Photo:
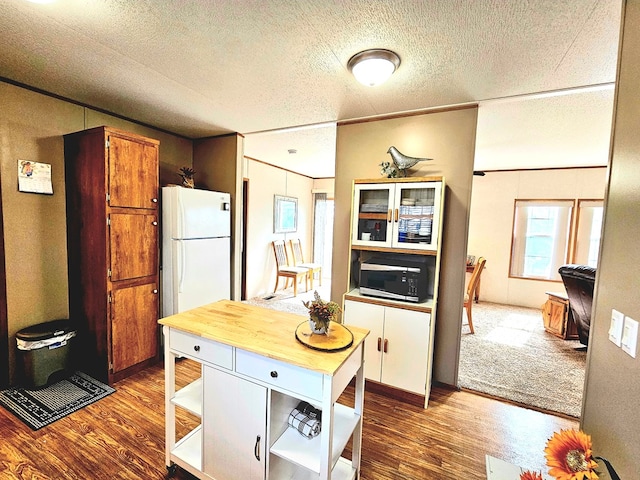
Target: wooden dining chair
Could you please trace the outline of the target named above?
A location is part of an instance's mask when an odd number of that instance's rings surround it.
[[[463,305],[466,310],[466,313],[471,334],[474,334],[474,330],[472,318],[472,308],[475,292],[478,286],[483,268],[484,268],[486,261],[485,257],[479,257],[470,278],[464,298],[464,303]]]
[[[313,290],[313,282],[315,273],[318,273],[319,281],[319,285],[322,286],[322,265],[317,263],[305,262],[302,250],[301,243],[300,239],[291,239],[290,242],[291,250],[293,254],[293,262],[294,266],[308,269],[309,276],[310,282],[310,289]]]
[[[293,280],[294,296],[297,296],[297,287],[300,280],[304,278],[307,291],[309,290],[309,271],[307,268],[290,265],[288,253],[286,249],[286,243],[282,240],[272,241],[272,244],[276,261],[277,273],[276,282],[274,290],[274,294],[277,291],[279,283],[281,277],[286,279],[284,287],[286,290],[290,279]]]

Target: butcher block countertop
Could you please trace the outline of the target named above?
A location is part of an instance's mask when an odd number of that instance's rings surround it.
[[[229,300],[222,300],[158,320],[162,325],[251,352],[328,375],[333,375],[342,364],[363,341],[370,331],[352,326],[347,327],[353,334],[353,344],[344,350],[333,352],[323,352],[308,348],[296,340],[295,333],[297,326],[308,318],[303,316],[264,308]]]

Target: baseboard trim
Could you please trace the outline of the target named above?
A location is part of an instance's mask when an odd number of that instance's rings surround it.
[[[545,414],[563,418],[570,420],[579,420],[581,419],[564,413],[555,411],[542,408],[524,403],[518,402],[487,393],[478,391],[463,387],[458,388],[460,391],[469,393],[505,403],[508,404],[532,410]]]
[[[424,408],[425,404],[425,395],[421,395],[384,384],[367,379],[365,381],[365,391],[367,391],[378,394],[416,406]]]

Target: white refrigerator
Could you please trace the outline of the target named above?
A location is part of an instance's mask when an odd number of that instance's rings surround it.
[[[230,231],[231,227],[230,204],[230,194],[226,193],[172,186],[162,188],[162,318],[223,299],[230,299],[231,280],[230,276]]]

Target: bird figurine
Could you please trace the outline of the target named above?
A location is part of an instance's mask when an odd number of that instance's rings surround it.
[[[389,153],[397,169],[402,172],[402,176],[406,178],[406,170],[411,167],[422,161],[429,161],[434,159],[428,158],[422,158],[410,157],[403,154],[399,151],[393,146],[388,149],[387,153]]]

